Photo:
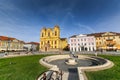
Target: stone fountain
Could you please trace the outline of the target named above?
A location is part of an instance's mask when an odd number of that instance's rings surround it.
[[[79,58],[73,54],[68,55],[71,57],[69,58],[64,62],[68,65],[76,65],[77,63],[76,57]]]

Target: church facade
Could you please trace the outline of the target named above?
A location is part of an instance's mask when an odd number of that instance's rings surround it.
[[[43,28],[40,33],[40,51],[57,51],[63,49],[67,46],[68,42],[67,44],[67,39],[65,38],[60,38],[60,30],[59,26],[55,25],[57,26],[54,26],[54,28]]]

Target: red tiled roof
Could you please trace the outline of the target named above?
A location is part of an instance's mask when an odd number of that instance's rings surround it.
[[[17,40],[24,43],[24,41],[19,40],[15,38],[4,36],[0,36],[0,40],[5,41],[11,40],[9,41]]]
[[[4,36],[0,36],[0,40],[14,40],[15,38],[8,37]]]

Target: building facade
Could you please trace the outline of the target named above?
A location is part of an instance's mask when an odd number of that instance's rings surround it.
[[[80,35],[74,35],[69,38],[70,46],[70,51],[80,52],[81,51],[92,51],[96,50],[96,44],[95,37],[94,36]]]
[[[55,26],[54,28],[43,28],[40,33],[40,51],[57,51],[57,50],[65,48],[67,45],[67,39],[65,38],[60,38],[60,30],[59,26]]]
[[[108,51],[115,51],[120,50],[120,33],[112,32],[101,32],[103,33],[98,33],[88,34],[88,36],[95,36],[96,40],[96,48],[97,50]]]
[[[38,51],[39,43],[35,42],[29,42],[24,44],[24,49],[27,51]]]
[[[19,40],[15,38],[8,37],[4,36],[0,36],[0,51],[22,51],[23,49],[24,42]]]

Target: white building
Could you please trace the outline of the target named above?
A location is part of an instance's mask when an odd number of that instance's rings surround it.
[[[96,44],[95,37],[94,36],[90,36],[84,35],[80,34],[82,35],[74,35],[69,38],[70,47],[70,51],[80,52],[81,51],[92,51],[96,50]]]
[[[35,42],[28,42],[30,43],[25,43],[24,45],[24,49],[26,49],[28,51],[37,51],[37,47],[39,46],[39,43]]]

